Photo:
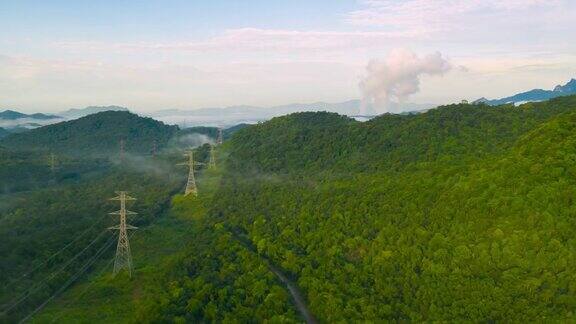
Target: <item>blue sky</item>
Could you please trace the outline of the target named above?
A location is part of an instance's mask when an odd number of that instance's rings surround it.
[[[269,28],[295,28],[299,29],[337,27],[339,21],[333,18],[342,15],[354,8],[355,1],[304,1],[300,0],[286,1],[182,1],[167,0],[163,1],[75,1],[71,0],[59,1],[15,1],[5,0],[0,11],[0,19],[3,25],[11,27],[2,31],[2,37],[15,37],[30,36],[31,31],[37,38],[79,38],[88,37],[93,40],[112,40],[151,41],[161,39],[168,41],[195,36],[213,35],[224,29],[244,27]]]
[[[416,84],[402,100],[423,103],[444,103],[480,97],[496,97],[532,87],[548,88],[576,76],[576,49],[573,26],[576,16],[576,4],[570,0],[438,0],[282,1],[80,1],[19,1],[3,0],[0,6],[0,108],[46,111],[93,105],[117,104],[143,111],[168,108],[193,109],[204,107],[248,104],[266,106],[296,102],[339,101],[366,96],[361,85],[371,61],[388,66],[377,73],[402,72],[389,64],[404,64],[403,58],[420,67],[427,56],[438,52],[450,65],[440,73],[415,72]],[[394,86],[385,75],[385,86]],[[407,55],[393,56],[400,51]]]

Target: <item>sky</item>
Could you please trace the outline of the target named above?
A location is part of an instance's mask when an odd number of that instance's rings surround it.
[[[183,0],[144,1],[128,0],[1,0],[0,5],[0,108],[24,111],[57,111],[94,105],[119,105],[143,112],[165,109],[191,109],[240,105],[272,106],[292,103],[329,102],[371,98],[375,101],[399,100],[407,102],[443,104],[486,97],[495,98],[534,88],[551,88],[576,76],[576,0],[342,0],[240,1],[218,0],[205,1]],[[442,67],[429,67],[428,62],[438,62]]]

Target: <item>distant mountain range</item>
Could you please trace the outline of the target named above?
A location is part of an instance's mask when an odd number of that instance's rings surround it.
[[[334,112],[343,115],[354,117],[360,115],[361,100],[350,100],[345,102],[333,103],[319,102],[307,104],[303,104],[299,103],[268,107],[244,106],[235,106],[220,108],[205,108],[193,110],[186,110],[172,109],[157,111],[149,114],[149,116],[170,124],[175,124],[186,127],[205,125],[219,126],[226,127],[244,123],[254,123],[267,120],[276,117],[296,112],[308,112],[321,111]],[[405,103],[396,105],[392,111],[419,111],[435,107],[437,105],[431,104],[419,104]]]
[[[328,111],[348,116],[361,120],[367,120],[374,116],[359,116],[362,103],[360,99],[334,103],[320,102],[304,104],[298,103],[268,107],[249,106],[245,105],[225,107],[204,108],[191,110],[171,109],[160,110],[146,114],[147,115],[168,124],[178,125],[184,128],[198,126],[210,126],[229,127],[240,124],[252,124],[268,120],[272,118],[296,112]],[[90,106],[85,108],[71,109],[54,114],[44,114],[40,113],[26,114],[10,110],[0,112],[0,127],[10,132],[20,132],[66,120],[71,120],[97,113],[108,111],[129,111],[124,107],[112,105],[110,106]],[[535,89],[499,99],[491,99],[481,98],[472,103],[484,103],[489,105],[514,104],[536,101],[542,101],[562,96],[576,94],[576,79],[572,79],[565,84],[557,86],[551,90]],[[435,104],[396,103],[387,110],[400,112],[406,114],[425,111],[436,106]]]
[[[27,114],[11,110],[6,110],[0,113],[0,126],[10,133],[23,132],[32,129],[63,121],[76,119],[93,114],[106,111],[128,111],[128,109],[120,106],[89,106],[89,107],[77,109],[71,109],[55,114],[45,114],[41,113]]]
[[[112,105],[110,106],[88,106],[90,107],[75,109],[77,108],[67,110],[59,113],[57,114],[67,119],[75,119],[83,117],[88,115],[106,111],[128,111],[128,109],[124,107]]]
[[[60,121],[63,119],[61,117],[54,115],[45,114],[41,113],[27,114],[11,110],[7,110],[0,112],[0,127],[7,131],[11,133],[18,132],[22,132],[31,129],[46,125],[55,123]]]
[[[552,90],[534,89],[529,91],[516,94],[515,95],[499,99],[495,99],[491,100],[484,98],[480,98],[472,103],[484,103],[490,105],[499,105],[512,103],[515,104],[519,104],[527,102],[543,101],[562,96],[571,95],[576,94],[576,79],[572,79],[564,85],[558,85]]]
[[[204,108],[192,110],[168,109],[145,114],[168,124],[178,125],[182,127],[207,126],[230,127],[240,124],[252,124],[295,112],[305,112],[322,111],[333,112],[343,115],[364,119],[368,119],[373,116],[358,116],[362,102],[358,99],[335,103],[318,102],[305,104],[298,103],[268,107],[260,107],[247,105],[213,108]],[[0,126],[11,132],[21,132],[61,121],[78,119],[90,115],[107,111],[129,111],[129,109],[121,106],[113,105],[109,106],[91,106],[84,108],[75,108],[59,112],[54,115],[50,115],[38,113],[34,114],[25,114],[10,110],[0,113]],[[437,106],[433,104],[422,104],[404,103],[394,105],[390,110],[395,111],[422,111]]]
[[[43,120],[56,119],[60,118],[59,116],[43,114],[42,113],[26,114],[11,110],[7,110],[0,112],[0,120],[11,120],[26,119],[24,118]]]

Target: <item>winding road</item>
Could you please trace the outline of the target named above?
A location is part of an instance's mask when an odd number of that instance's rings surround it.
[[[242,234],[242,230],[238,228],[228,228],[233,237],[249,250],[259,256],[267,265],[271,272],[275,274],[279,279],[287,288],[293,299],[297,309],[307,324],[314,324],[318,323],[314,316],[307,307],[305,300],[297,284],[290,279],[276,266],[267,258],[257,253],[257,250],[251,241]]]
[[[302,295],[297,285],[289,279],[277,268],[268,261],[266,260],[269,268],[287,287],[294,300],[295,305],[302,316],[308,324],[316,324],[317,322],[313,315],[308,308]]]

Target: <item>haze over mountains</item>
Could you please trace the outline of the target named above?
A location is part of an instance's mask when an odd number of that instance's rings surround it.
[[[147,113],[141,115],[149,116],[169,124],[178,125],[182,127],[209,126],[229,127],[240,124],[251,124],[279,116],[296,112],[311,111],[327,111],[349,116],[359,116],[361,101],[356,99],[337,103],[315,102],[317,103],[303,104],[298,103],[269,107],[262,107],[243,105],[226,107],[204,108],[191,110],[177,109],[168,109]],[[7,128],[23,127],[31,128],[62,121],[80,118],[92,114],[107,111],[129,111],[126,107],[112,105],[110,106],[91,106],[80,109],[71,109],[51,115],[49,121],[43,122],[48,115],[40,114],[24,115],[30,119],[10,119],[11,123],[5,123]],[[405,111],[417,111],[432,108],[435,104],[424,104],[405,103],[401,104],[394,104],[396,110]],[[17,112],[6,111],[7,115]],[[32,116],[39,116],[38,121]],[[2,119],[0,115],[0,124]]]
[[[116,159],[119,154],[120,140],[124,140],[125,153],[133,155],[150,155],[153,149],[161,150],[170,146],[171,150],[177,147],[196,147],[213,141],[218,135],[218,129],[214,127],[192,127],[182,130],[177,126],[167,124],[149,117],[145,117],[126,111],[116,110],[112,111],[104,111],[79,118],[45,126],[9,136],[11,133],[0,129],[0,137],[4,137],[0,142],[0,147],[12,150],[19,150],[29,152],[54,153],[77,157],[93,157],[112,156]],[[227,138],[232,134],[248,125],[238,124],[223,130],[223,138]]]
[[[272,118],[296,112],[317,111],[326,111],[359,118],[362,101],[355,99],[342,102],[332,103],[323,102],[307,103],[298,103],[268,107],[261,107],[245,105],[195,109],[191,110],[179,109],[167,109],[141,114],[149,116],[166,123],[183,127],[206,126],[214,126],[229,127],[239,124],[251,124],[268,120]],[[107,111],[128,111],[128,108],[115,105],[108,106],[91,106],[84,108],[76,108],[63,111],[53,114],[25,114],[11,110],[0,112],[0,127],[9,132],[18,132],[58,122],[80,118],[95,113]],[[481,98],[472,102],[492,105],[498,105],[510,103],[517,104],[536,101],[542,101],[562,96],[576,94],[576,79],[572,79],[564,85],[558,85],[552,90],[535,89],[499,99],[491,99]],[[406,113],[424,111],[438,105],[433,104],[400,103],[391,103],[391,110]]]
[[[0,119],[7,120],[15,120],[27,118],[44,120],[49,119],[54,119],[59,118],[58,116],[43,114],[42,113],[26,114],[22,113],[11,110],[6,110],[2,112],[0,112]]]
[[[254,123],[267,120],[275,117],[297,112],[304,112],[323,111],[332,112],[348,116],[360,116],[361,100],[356,99],[343,102],[335,103],[319,102],[307,104],[298,103],[269,107],[243,106],[235,106],[219,108],[206,108],[194,110],[189,110],[171,109],[154,112],[148,115],[171,124],[177,124],[183,126],[216,125],[223,126],[230,126],[242,123]],[[417,111],[431,108],[435,106],[434,104],[396,103],[394,109],[402,111]]]
[[[507,97],[499,99],[495,99],[491,100],[485,98],[481,98],[473,102],[475,103],[484,103],[490,105],[497,105],[506,104],[510,103],[517,104],[528,102],[541,101],[547,100],[558,97],[576,94],[576,79],[572,79],[564,85],[558,85],[552,90],[535,89],[528,91],[520,93]]]
[[[219,108],[206,108],[193,110],[171,109],[157,111],[147,115],[171,124],[177,124],[181,126],[188,126],[211,125],[229,126],[241,123],[253,123],[267,120],[271,118],[296,112],[317,111],[333,112],[348,116],[360,116],[361,100],[356,99],[343,102],[335,103],[320,102],[307,104],[297,103],[270,107],[238,106]],[[488,100],[484,98],[474,101],[474,103],[484,103],[490,105],[497,105],[507,103],[521,103],[533,101],[541,101],[567,95],[576,94],[576,80],[572,79],[564,85],[558,85],[552,90],[535,89],[500,99]],[[424,111],[437,106],[436,104],[398,103],[390,103],[389,110],[394,111],[399,111],[404,113]]]
[[[128,111],[128,108],[112,105],[110,106],[89,106],[85,108],[74,108],[64,111],[57,113],[58,116],[61,116],[67,119],[74,119],[82,117],[100,112],[109,111]]]
[[[4,147],[23,150],[63,153],[76,156],[99,155],[115,153],[119,151],[119,140],[124,138],[127,153],[135,153],[148,154],[152,148],[154,140],[159,146],[163,146],[178,132],[178,127],[166,125],[150,118],[141,117],[126,111],[105,111],[49,126],[35,129],[24,133],[6,137],[0,144]]]
[[[62,120],[62,118],[58,116],[49,114],[37,113],[30,114],[26,114],[12,110],[6,110],[1,112],[0,113],[0,128],[4,128],[4,131],[15,132],[24,131],[28,129],[36,128],[42,126],[54,123]],[[2,136],[1,132],[0,136]]]

